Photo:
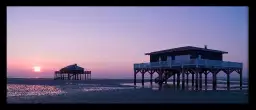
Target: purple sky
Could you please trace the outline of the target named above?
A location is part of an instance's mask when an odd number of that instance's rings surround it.
[[[8,77],[53,77],[53,71],[67,65],[75,63],[92,71],[92,78],[133,78],[133,63],[149,62],[149,56],[145,56],[143,53],[164,49],[186,46],[195,46],[202,47],[208,44],[208,48],[222,50],[230,53],[224,55],[224,60],[238,62],[243,62],[244,68],[244,76],[247,76],[248,66],[248,7],[196,7],[191,7],[7,7],[7,73]],[[40,66],[43,72],[37,73],[33,72],[33,66]]]

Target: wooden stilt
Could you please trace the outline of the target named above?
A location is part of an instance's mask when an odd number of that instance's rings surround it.
[[[199,71],[195,70],[196,77],[195,81],[196,79],[196,90],[198,90],[198,72]]]
[[[205,90],[207,90],[207,71],[205,71],[204,75],[205,73]]]
[[[183,67],[182,70],[182,89],[185,89],[185,71]]]
[[[199,87],[201,91],[202,89],[202,73],[199,73]]]
[[[227,77],[227,90],[230,90],[230,73],[226,73]]]
[[[165,80],[166,78],[165,83],[166,85],[167,83],[168,78],[167,80],[168,77],[168,73],[166,73],[168,72],[164,73],[165,75]]]
[[[162,88],[162,82],[163,84],[162,80],[164,80],[162,78],[163,72],[160,70],[158,74],[159,74],[159,90],[163,89]]]
[[[213,73],[213,90],[216,90],[216,86],[217,82],[216,81],[216,73]]]
[[[153,73],[151,71],[150,76],[150,83],[152,86],[153,78]]]
[[[213,87],[212,85],[214,91],[215,89],[216,91],[217,85],[217,74],[219,71],[219,69],[212,69],[213,78],[212,83]]]
[[[243,83],[242,76],[242,69],[239,70],[240,80],[240,90],[242,90],[242,81]]]
[[[135,69],[134,71],[134,85],[136,85],[136,73],[137,73]]]
[[[173,84],[175,88],[176,85],[176,73],[173,73]]]
[[[194,88],[194,74],[196,73],[192,72],[192,88]]]
[[[180,88],[180,73],[181,72],[177,73],[177,87]]]
[[[142,72],[141,71],[142,77],[142,86],[144,86],[144,74],[146,73]]]
[[[189,77],[189,73],[187,71],[186,76],[186,84],[188,87]]]

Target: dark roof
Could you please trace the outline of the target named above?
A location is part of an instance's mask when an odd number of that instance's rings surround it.
[[[61,69],[60,71],[84,71],[84,68],[77,66],[77,64],[72,64],[74,65],[69,65]]]
[[[205,51],[219,53],[225,54],[228,53],[228,52],[217,50],[203,48],[190,46],[184,46],[186,47],[181,47],[169,49],[157,51],[152,52],[144,54],[146,55],[157,54],[169,52],[180,51],[192,50]]]

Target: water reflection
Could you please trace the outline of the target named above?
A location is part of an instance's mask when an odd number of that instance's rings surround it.
[[[90,92],[107,91],[119,90],[128,89],[133,89],[133,87],[105,87],[99,86],[96,84],[76,84],[68,83],[70,84],[62,85],[51,86],[47,85],[33,85],[15,84],[7,84],[7,97],[16,96],[37,96],[52,95],[56,95],[69,93],[86,92]]]
[[[7,84],[7,97],[14,96],[34,96],[51,95],[56,95],[65,93],[65,92],[58,88],[54,86],[42,85],[31,85],[15,84]]]
[[[128,89],[133,89],[133,87],[86,87],[88,88],[83,88],[83,91],[87,92],[94,91],[106,91],[115,90]]]
[[[212,85],[211,83],[208,83],[207,86],[206,86],[203,81],[203,83],[202,88],[200,88],[199,84],[197,89],[196,89],[196,85],[195,82],[193,87],[192,83],[185,83],[185,87],[184,89],[186,90],[213,90]],[[136,87],[134,88],[152,88],[154,90],[158,90],[159,86],[159,85],[155,83],[151,84],[150,82],[146,82],[145,82],[143,87],[142,84],[143,83],[136,83]],[[163,84],[163,88],[172,88],[176,90],[182,90],[182,85],[181,83],[179,87],[178,87],[176,82],[176,85],[173,85],[173,82],[167,82],[167,84]],[[224,83],[218,83],[217,86],[216,90],[227,90],[227,85]],[[231,84],[230,86],[230,90],[240,90],[240,85],[238,84]],[[134,86],[134,83],[123,83],[120,85]],[[248,90],[248,85],[244,85],[242,86],[243,90]]]

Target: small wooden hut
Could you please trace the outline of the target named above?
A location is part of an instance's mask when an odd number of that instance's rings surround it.
[[[85,71],[85,69],[81,67],[80,67],[76,64],[72,64],[74,65],[70,65],[60,69],[59,71],[55,71],[54,78],[54,80],[90,80],[91,78],[91,71]]]

